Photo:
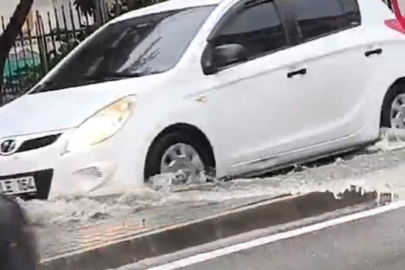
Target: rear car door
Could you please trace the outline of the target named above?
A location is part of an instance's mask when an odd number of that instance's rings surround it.
[[[361,21],[359,9],[356,0],[289,0],[280,2],[280,8],[284,16],[292,16],[295,25],[298,44],[289,50],[295,55],[293,66],[297,66],[306,70],[305,78],[306,82],[302,87],[296,88],[292,96],[296,103],[296,109],[300,116],[300,121],[286,120],[292,123],[289,134],[295,129],[295,138],[291,138],[295,150],[321,144],[326,144],[349,137],[361,129],[361,123],[354,121],[359,112],[359,102],[364,94],[366,77],[364,55],[366,49],[361,43]]]

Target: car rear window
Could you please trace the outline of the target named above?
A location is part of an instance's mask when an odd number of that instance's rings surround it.
[[[343,8],[352,26],[356,26],[361,24],[361,16],[359,6],[357,0],[340,0],[343,6]]]
[[[292,0],[294,3],[294,9],[302,40],[310,40],[336,32],[340,30],[349,28],[360,24],[360,14],[357,2],[356,0]]]

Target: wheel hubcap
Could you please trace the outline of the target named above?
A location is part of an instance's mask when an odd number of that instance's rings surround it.
[[[187,182],[196,181],[198,178],[204,171],[204,165],[198,153],[192,146],[183,143],[179,143],[174,145],[167,149],[163,155],[161,162],[161,173],[172,173],[176,175],[176,180],[177,180],[183,183]]]
[[[392,128],[405,129],[405,94],[399,94],[393,101],[390,114],[391,126]]]

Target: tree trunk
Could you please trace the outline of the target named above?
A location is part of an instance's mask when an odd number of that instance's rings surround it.
[[[8,57],[10,51],[16,39],[21,32],[22,28],[29,13],[32,7],[34,0],[21,0],[17,7],[6,28],[2,35],[0,37],[0,79],[1,77],[0,84],[0,104],[1,104],[3,81],[4,81],[3,76],[4,71],[5,63]]]

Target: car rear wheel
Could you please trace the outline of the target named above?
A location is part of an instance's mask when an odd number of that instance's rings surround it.
[[[204,178],[212,176],[212,174],[214,163],[211,159],[208,151],[197,139],[190,135],[181,131],[175,131],[158,138],[153,144],[148,154],[145,169],[145,181],[148,182],[151,177],[160,174],[174,174],[176,179],[176,184],[186,183],[200,181]]]
[[[404,85],[396,85],[388,94],[385,99],[383,104],[382,113],[381,126],[384,127],[390,128],[405,129],[405,89]]]

